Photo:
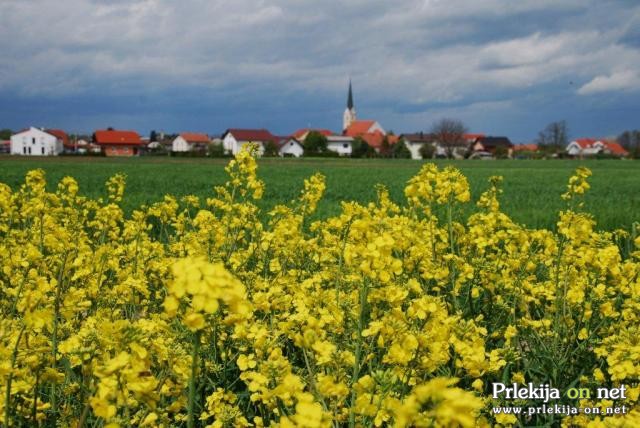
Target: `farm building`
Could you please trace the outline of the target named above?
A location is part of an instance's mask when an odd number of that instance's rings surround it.
[[[68,136],[64,131],[58,130],[47,130],[30,127],[30,128],[19,132],[11,136],[11,154],[18,155],[43,156],[58,155],[63,152],[65,144],[68,144]]]
[[[99,130],[94,133],[93,138],[94,142],[100,146],[104,152],[106,156],[122,156],[126,157],[139,155],[142,146],[142,142],[138,133],[134,131],[125,131],[109,129],[105,130]]]
[[[206,134],[202,133],[182,132],[172,141],[172,152],[190,152],[194,151],[199,152],[205,152],[210,142],[210,137]]]
[[[265,145],[270,141],[276,143],[279,139],[266,129],[228,129],[222,134],[223,147],[226,153],[229,154],[235,155],[241,150],[243,146],[252,143],[258,144],[258,155],[263,156]]]

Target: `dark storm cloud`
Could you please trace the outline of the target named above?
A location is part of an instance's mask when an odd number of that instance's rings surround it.
[[[614,132],[627,115],[630,128],[635,114],[611,110],[613,105],[628,105],[640,87],[640,54],[638,50],[640,5],[633,1],[553,0],[500,0],[348,1],[251,0],[223,1],[117,0],[24,1],[6,0],[0,3],[0,97],[12,100],[1,104],[0,125],[20,127],[50,118],[71,129],[88,130],[105,120],[104,126],[135,126],[144,131],[154,128],[199,129],[210,131],[231,126],[268,126],[278,133],[309,125],[339,129],[348,76],[353,77],[358,114],[375,118],[394,130],[424,129],[444,114],[462,118],[479,131],[512,132],[519,138],[531,136],[548,121],[574,116],[576,133],[593,128],[593,116],[599,116],[600,133]],[[513,118],[507,127],[502,119],[507,114]],[[616,101],[592,101],[598,98]]]

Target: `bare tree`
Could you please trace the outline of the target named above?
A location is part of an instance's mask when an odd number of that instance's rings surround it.
[[[566,121],[561,121],[549,123],[544,130],[540,132],[536,141],[540,148],[547,151],[554,151],[554,152],[562,150],[568,145],[568,130]]]
[[[431,130],[432,137],[436,143],[443,147],[448,158],[453,158],[456,149],[461,148],[466,148],[467,141],[465,140],[464,135],[468,130],[460,120],[445,118],[435,123]]]
[[[625,130],[621,135],[617,137],[617,142],[624,148],[628,151],[633,158],[640,158],[640,130]]]

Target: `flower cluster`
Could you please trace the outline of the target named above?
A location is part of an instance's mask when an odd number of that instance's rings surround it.
[[[0,183],[0,426],[208,426],[212,427],[447,426],[547,425],[552,426],[637,426],[640,413],[640,238],[634,232],[602,232],[576,200],[586,195],[590,171],[580,168],[569,181],[565,209],[558,214],[557,230],[535,230],[516,223],[500,209],[501,178],[492,176],[472,215],[462,219],[459,207],[470,202],[470,185],[458,169],[427,164],[405,186],[406,205],[394,203],[384,187],[377,187],[377,200],[366,205],[343,201],[340,215],[315,221],[314,211],[325,190],[324,176],[317,174],[304,181],[300,198],[262,214],[257,204],[264,191],[250,146],[227,165],[229,180],[206,199],[167,196],[161,201],[126,214],[120,205],[126,196],[124,175],[109,179],[104,199],[86,199],[73,178],[63,178],[54,191],[48,191],[43,170],[30,171],[18,190]],[[533,401],[490,397],[493,382],[549,384],[560,390],[627,387],[624,400],[562,397],[557,404],[594,407],[627,406],[629,413],[613,415],[493,415],[492,407],[538,405]]]

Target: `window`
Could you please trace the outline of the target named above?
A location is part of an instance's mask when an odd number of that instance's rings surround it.
[[[23,154],[27,154],[27,147],[25,146],[23,146]]]
[[[343,148],[348,148],[348,143],[343,143]]]
[[[42,146],[41,151],[42,155],[46,154],[45,153],[45,148],[43,147]]]
[[[32,144],[36,145],[34,144],[36,144],[36,139],[34,136],[32,139]]]
[[[28,147],[28,154],[31,154],[32,152],[32,148],[30,147]]]

